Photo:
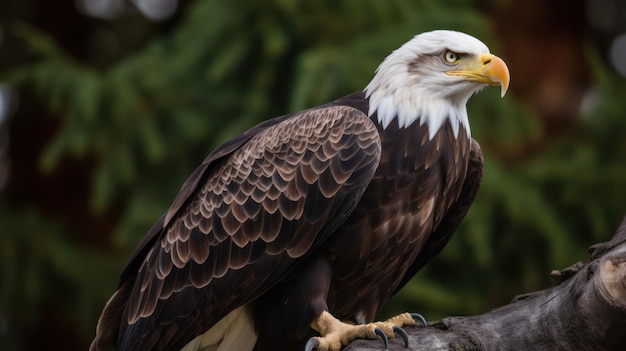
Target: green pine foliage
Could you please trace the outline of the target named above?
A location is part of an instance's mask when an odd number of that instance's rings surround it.
[[[22,23],[11,28],[31,49],[36,60],[0,74],[1,80],[35,92],[34,103],[42,105],[60,119],[61,128],[40,155],[41,172],[55,173],[62,159],[95,160],[91,183],[90,211],[99,212],[115,207],[121,212],[120,222],[110,238],[115,250],[100,253],[74,239],[91,232],[74,233],[45,213],[40,213],[27,206],[11,207],[0,197],[0,315],[13,329],[24,330],[6,339],[7,349],[19,349],[23,337],[40,322],[40,306],[50,302],[61,304],[86,340],[91,339],[100,310],[115,288],[124,263],[138,242],[169,205],[185,179],[214,147],[257,123],[271,117],[314,106],[364,88],[379,63],[387,54],[417,33],[438,28],[460,30],[480,38],[497,53],[499,49],[488,20],[467,2],[390,0],[316,1],[275,0],[270,2],[213,0],[194,2],[172,32],[155,37],[108,68],[100,69],[70,57],[47,35]],[[619,131],[626,130],[626,81],[611,74],[596,60],[597,99],[576,128],[524,160],[507,161],[514,150],[543,142],[541,125],[530,109],[510,95],[500,100],[498,89],[488,89],[471,100],[469,109],[473,135],[483,146],[486,158],[484,182],[475,204],[446,250],[391,301],[384,314],[407,310],[422,312],[431,320],[447,315],[476,314],[510,300],[515,295],[550,286],[549,272],[586,258],[585,247],[608,238],[622,217],[626,201],[626,140]]]

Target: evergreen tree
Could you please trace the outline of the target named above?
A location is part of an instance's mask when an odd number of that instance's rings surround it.
[[[23,96],[22,107],[37,106],[56,118],[60,128],[43,148],[38,160],[41,172],[55,174],[68,158],[90,167],[90,200],[84,211],[91,213],[115,212],[115,220],[107,237],[84,239],[92,234],[92,222],[78,229],[28,203],[0,197],[0,342],[8,350],[22,348],[28,335],[45,321],[40,312],[45,304],[57,304],[83,336],[83,346],[92,336],[99,313],[115,287],[126,259],[150,227],[168,207],[185,179],[214,147],[259,122],[272,117],[321,104],[357,90],[363,89],[384,57],[415,34],[438,28],[460,30],[480,38],[497,54],[499,46],[486,16],[464,1],[355,0],[351,1],[245,1],[210,0],[190,3],[168,33],[154,35],[142,46],[130,49],[117,61],[104,65],[96,58],[79,60],[67,53],[48,35],[22,22],[7,29],[21,38],[32,53],[30,62],[0,71],[0,80],[17,87]],[[507,302],[516,294],[536,290],[550,284],[547,272],[586,258],[585,247],[607,238],[619,222],[626,204],[626,140],[619,131],[626,129],[625,109],[626,81],[608,72],[599,60],[592,60],[597,84],[597,99],[576,127],[531,156],[509,163],[510,151],[541,140],[542,127],[528,106],[516,100],[513,93],[501,100],[494,88],[472,98],[468,107],[473,135],[481,144],[486,156],[485,177],[476,202],[445,251],[391,301],[385,314],[408,310],[421,312],[431,320],[447,315],[474,314]],[[28,122],[36,129],[41,117],[30,116]],[[87,243],[106,242],[102,248]],[[64,198],[54,200],[63,208]]]

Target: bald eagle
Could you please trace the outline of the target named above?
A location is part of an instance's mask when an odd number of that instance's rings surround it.
[[[471,138],[466,105],[469,98],[486,85],[500,85],[503,97],[510,79],[506,64],[476,38],[456,31],[431,31],[416,36],[386,57],[365,89],[321,106],[268,120],[216,148],[190,176],[169,208],[138,246],[121,275],[119,288],[105,305],[90,350],[286,350],[303,349],[338,350],[356,338],[393,337],[405,325],[414,323],[412,316],[404,314],[384,322],[373,322],[382,305],[444,247],[473,201],[482,177],[483,157],[478,143]]]

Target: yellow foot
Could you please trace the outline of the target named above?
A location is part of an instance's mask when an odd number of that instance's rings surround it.
[[[404,313],[391,318],[383,322],[378,322],[360,325],[354,325],[345,323],[338,320],[329,313],[325,311],[312,323],[312,328],[320,332],[321,337],[313,337],[309,339],[305,346],[305,351],[311,351],[315,349],[322,351],[339,351],[342,347],[346,346],[351,342],[357,339],[377,339],[379,336],[384,342],[385,351],[388,347],[388,338],[393,338],[397,334],[401,336],[404,341],[406,347],[408,347],[408,337],[402,327],[406,325],[414,325],[418,321],[422,322],[426,325],[424,318],[418,314],[414,314]]]

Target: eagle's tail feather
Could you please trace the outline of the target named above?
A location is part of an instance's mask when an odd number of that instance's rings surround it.
[[[257,334],[248,309],[243,307],[234,310],[203,334],[198,336],[185,346],[181,351],[228,351],[232,350],[249,351],[253,350],[257,339]]]

